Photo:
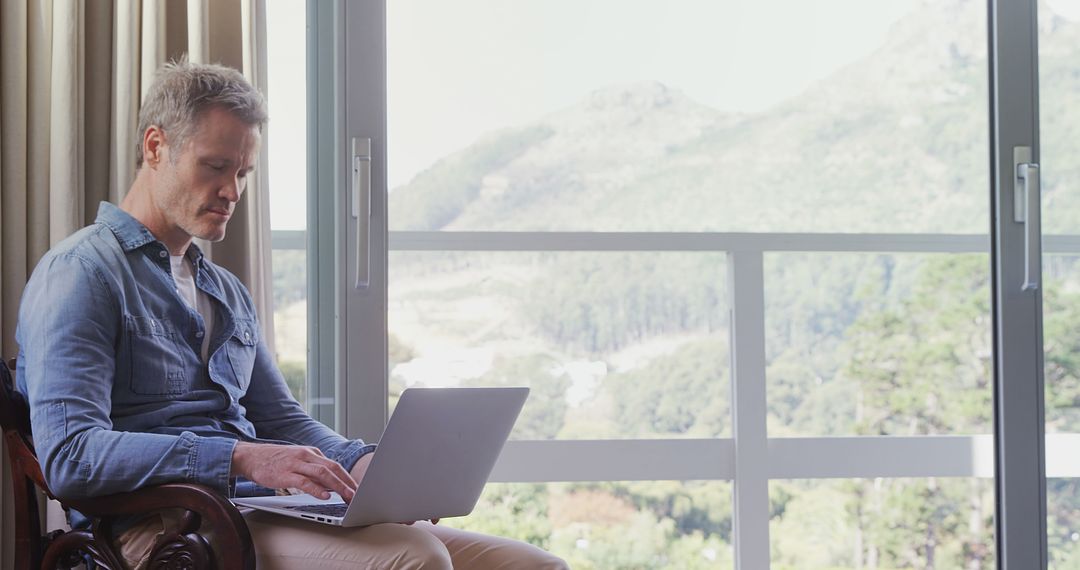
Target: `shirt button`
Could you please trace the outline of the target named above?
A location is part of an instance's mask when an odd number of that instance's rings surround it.
[[[245,341],[250,341],[250,338],[251,336],[249,332],[245,331],[244,335]]]
[[[203,338],[204,334],[204,332],[202,331],[197,331],[195,334],[196,338]]]
[[[163,250],[159,252],[159,257],[164,258],[168,256],[168,252]]]

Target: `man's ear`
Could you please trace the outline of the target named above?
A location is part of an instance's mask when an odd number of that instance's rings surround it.
[[[143,162],[154,169],[165,158],[166,148],[167,146],[164,132],[158,125],[151,125],[146,130],[142,141],[143,149]]]

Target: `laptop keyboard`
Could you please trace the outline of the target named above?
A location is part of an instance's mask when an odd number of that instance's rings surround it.
[[[347,508],[347,504],[343,503],[336,503],[332,504],[297,505],[285,507],[290,510],[322,515],[341,517],[345,515]]]

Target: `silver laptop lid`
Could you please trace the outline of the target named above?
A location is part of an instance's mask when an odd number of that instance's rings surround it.
[[[379,441],[379,447],[353,501],[357,508],[351,508],[343,521],[346,527],[370,522],[403,521],[466,515],[471,512],[527,398],[530,389],[522,387],[499,387],[495,388],[410,388],[403,392],[395,410]]]

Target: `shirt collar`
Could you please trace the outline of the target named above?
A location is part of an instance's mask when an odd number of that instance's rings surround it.
[[[104,201],[100,203],[95,223],[103,224],[113,232],[125,253],[139,248],[149,243],[160,243],[154,235],[140,222],[128,213],[111,203]],[[191,243],[184,255],[194,263],[196,267],[200,267],[204,256],[201,250],[195,243]]]
[[[126,253],[157,240],[149,230],[141,223],[128,213],[108,202],[101,202],[95,222],[105,225],[113,232],[122,248]]]

